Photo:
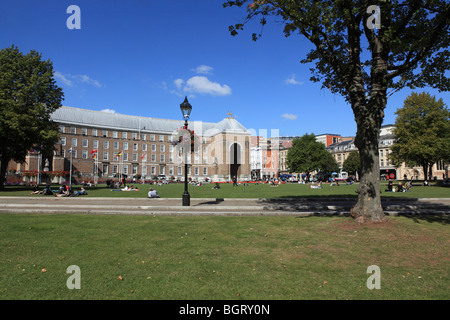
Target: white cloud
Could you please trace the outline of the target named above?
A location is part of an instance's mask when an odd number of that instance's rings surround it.
[[[102,84],[96,80],[89,77],[90,76],[84,75],[76,75],[72,77],[75,79],[76,79],[81,82],[96,86],[97,87],[102,87]]]
[[[105,109],[100,110],[101,112],[112,113],[116,113],[116,111],[112,109],[107,108]]]
[[[199,74],[212,74],[213,67],[205,65],[200,65],[194,69],[192,70],[195,72]]]
[[[216,82],[210,81],[207,77],[201,76],[194,76],[186,81],[186,85],[184,87],[184,92],[198,93],[214,95],[222,96],[231,94],[231,88],[227,85],[222,85]]]
[[[286,119],[291,120],[295,120],[297,119],[297,115],[285,113],[286,114],[282,114],[281,116]]]
[[[64,84],[71,87],[75,85],[77,83],[84,83],[95,86],[99,88],[103,87],[103,85],[98,81],[94,79],[93,79],[87,75],[80,74],[76,75],[67,74],[63,74],[59,71],[55,71],[54,73],[54,77],[58,80],[62,82]]]
[[[289,78],[288,78],[285,80],[285,84],[291,85],[289,84],[296,85],[301,85],[305,82],[297,81],[295,78],[295,74],[291,74],[293,75]]]
[[[178,89],[181,89],[184,83],[184,80],[182,79],[176,79],[174,82],[174,83]]]
[[[58,80],[62,82],[64,84],[71,87],[73,84],[74,83],[70,80],[68,78],[58,71],[55,71],[54,73],[54,77]]]

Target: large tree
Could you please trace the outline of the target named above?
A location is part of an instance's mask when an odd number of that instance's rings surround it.
[[[405,99],[403,108],[397,109],[394,133],[396,138],[391,149],[392,151],[389,155],[390,160],[397,166],[404,162],[409,166],[422,166],[425,179],[432,177],[432,168],[435,163],[442,160],[448,163],[450,159],[450,111],[444,103],[442,99],[436,100],[436,98],[427,93],[413,93]]]
[[[51,151],[58,139],[59,133],[57,126],[50,119],[51,113],[61,106],[63,95],[62,89],[56,85],[53,75],[53,66],[50,60],[43,61],[40,54],[33,50],[26,54],[22,54],[16,46],[0,50],[0,188],[4,187],[7,166],[10,160],[21,162],[25,161],[26,155],[32,148],[37,149],[44,153]]]
[[[261,26],[266,25],[270,17],[284,21],[284,35],[300,34],[313,44],[313,48],[301,62],[313,64],[311,81],[322,83],[323,88],[328,88],[331,92],[341,94],[351,106],[357,126],[355,145],[359,149],[361,162],[360,183],[358,187],[359,199],[351,211],[357,222],[382,222],[387,220],[382,208],[380,195],[378,149],[379,132],[383,119],[388,96],[392,93],[404,87],[423,87],[427,85],[443,90],[450,89],[450,80],[444,75],[450,64],[449,39],[450,2],[443,0],[392,0],[388,1],[350,0],[231,0],[224,3],[224,7],[235,6],[247,8],[247,17],[241,22],[229,27],[231,34],[235,35],[244,28],[246,23],[260,17]],[[262,35],[253,33],[253,40],[258,39]]]
[[[324,144],[317,142],[314,134],[305,134],[304,136],[294,139],[292,146],[288,151],[286,159],[286,163],[289,168],[290,172],[301,172],[309,174],[310,172],[319,171],[331,172],[339,170],[339,166],[333,156],[326,149]]]

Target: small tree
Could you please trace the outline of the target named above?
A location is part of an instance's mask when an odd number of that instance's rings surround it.
[[[359,152],[355,150],[351,151],[347,158],[345,160],[343,164],[343,170],[351,174],[354,174],[359,173],[361,165],[360,163],[360,159]]]
[[[292,147],[289,150],[286,159],[286,163],[291,172],[303,172],[308,174],[314,171],[325,171],[329,172],[338,170],[339,166],[334,158],[326,149],[324,144],[317,142],[314,134],[306,134],[299,138],[294,138]]]
[[[438,161],[443,160],[448,163],[450,159],[450,111],[444,103],[442,99],[436,100],[436,98],[427,93],[413,93],[405,99],[403,108],[397,109],[396,113],[397,117],[395,123],[394,134],[396,138],[391,149],[392,151],[388,156],[391,161],[397,166],[404,162],[409,166],[422,166],[425,179],[432,179],[432,166]]]

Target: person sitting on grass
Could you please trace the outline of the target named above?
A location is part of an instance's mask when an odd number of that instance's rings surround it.
[[[322,187],[322,182],[319,182],[316,186],[313,182],[311,185],[311,189],[321,189]]]
[[[83,188],[85,187],[81,187],[80,191],[75,192],[75,196],[83,195],[87,195],[87,193],[85,189]]]
[[[30,195],[34,194],[38,194],[42,193],[39,189],[38,185],[37,184],[37,183],[33,185],[33,190],[30,194]]]
[[[214,187],[211,189],[220,189],[220,186],[218,182],[216,182]]]
[[[160,197],[157,192],[157,191],[152,188],[150,188],[148,194],[148,198],[160,198]]]

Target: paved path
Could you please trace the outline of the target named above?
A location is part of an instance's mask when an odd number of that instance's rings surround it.
[[[298,216],[321,215],[349,215],[350,209],[355,203],[356,199],[227,199],[199,199],[191,198],[191,206],[182,206],[181,198],[171,199],[123,198],[103,198],[75,197],[71,198],[45,197],[39,196],[37,197],[0,197],[0,213],[34,213],[57,214],[129,214],[152,215],[235,215],[239,216],[250,215],[293,215]],[[395,199],[383,200],[383,204],[386,214],[393,215],[418,214],[428,214],[432,215],[441,214],[450,214],[450,199],[423,198],[419,199]]]

